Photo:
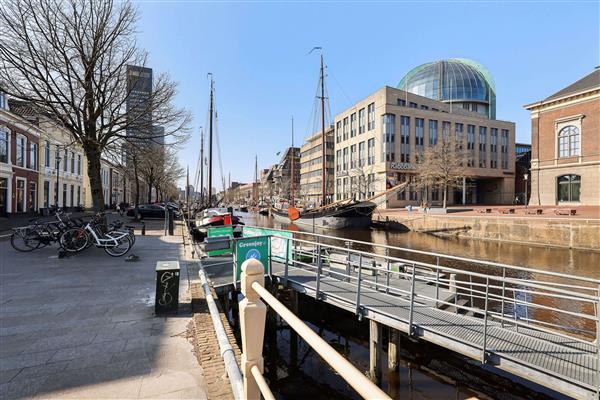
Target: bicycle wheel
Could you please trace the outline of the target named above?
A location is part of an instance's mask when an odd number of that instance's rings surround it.
[[[34,232],[24,231],[14,231],[11,237],[10,241],[13,248],[18,251],[23,252],[27,252],[32,251],[38,248],[41,244],[39,238]]]
[[[131,240],[129,236],[124,236],[116,241],[119,243],[115,244],[117,245],[104,247],[104,249],[109,256],[118,257],[122,256],[130,250],[132,245]]]
[[[60,245],[65,251],[70,252],[78,252],[84,249],[88,246],[88,242],[90,242],[89,237],[87,233],[84,229],[80,228],[72,228],[62,233],[59,240]]]

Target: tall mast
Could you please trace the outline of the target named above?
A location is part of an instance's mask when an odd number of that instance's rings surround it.
[[[208,173],[208,205],[210,205],[212,201],[212,174],[213,152],[213,123],[214,101],[214,81],[212,77],[212,73],[208,73],[211,77],[210,99],[209,118],[209,150]]]
[[[294,137],[294,120],[292,115],[291,126],[291,140],[291,193],[290,206],[294,207],[295,206],[295,202],[294,200],[295,196],[294,192],[295,186],[294,188],[295,180],[294,168],[295,160]]]
[[[253,195],[255,201],[258,202],[259,196],[258,174],[258,168],[257,159],[257,155],[255,155],[255,179]]]
[[[201,130],[201,136],[200,157],[200,203],[202,204],[204,201],[204,132],[202,128]]]
[[[324,70],[323,53],[321,49],[320,67],[321,99],[321,107],[322,129],[322,205],[326,205],[326,159],[325,155],[326,153],[325,149],[326,145],[325,126],[325,105],[324,82]]]

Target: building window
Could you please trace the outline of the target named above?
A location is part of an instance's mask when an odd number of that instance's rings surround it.
[[[81,187],[79,186],[77,186],[77,204],[75,205],[80,206],[81,206]]]
[[[44,153],[44,166],[46,167],[50,167],[50,142],[47,140],[45,140]]]
[[[470,167],[474,167],[474,160],[475,138],[475,126],[473,125],[468,125],[467,128],[467,143],[468,157],[467,166]]]
[[[363,108],[361,109],[360,109],[358,113],[359,125],[359,134],[361,134],[365,132],[365,109]]]
[[[574,126],[570,125],[561,129],[559,133],[559,157],[571,157],[580,155],[580,133],[578,128]]]
[[[70,188],[70,205],[72,206],[76,205],[74,203],[74,185],[71,185]]]
[[[65,147],[64,151],[63,162],[63,171],[66,172],[68,171],[68,151]]]
[[[9,139],[9,135],[8,131],[0,130],[0,163],[8,163]]]
[[[35,143],[30,142],[29,154],[28,161],[29,162],[28,166],[30,169],[37,170],[37,153],[38,145]]]
[[[401,138],[401,147],[400,149],[401,153],[401,157],[400,161],[406,163],[410,163],[410,117],[406,116],[401,116],[401,132],[400,130]]]
[[[429,146],[434,146],[437,144],[438,136],[438,121],[436,120],[429,120]]]
[[[486,149],[486,144],[487,128],[485,127],[479,127],[479,167],[481,168],[485,168],[487,167],[487,163],[486,156],[487,156]]]
[[[368,111],[368,129],[369,131],[374,129],[375,127],[375,103],[372,103],[367,106]]]
[[[502,164],[502,169],[508,169],[508,149],[509,131],[506,129],[502,129],[501,132],[501,142]]]
[[[420,118],[416,118],[415,121],[415,143],[416,151],[417,153],[421,153],[423,152],[424,140],[424,119]]]
[[[350,117],[350,137],[355,137],[356,135],[356,113],[352,113]]]
[[[35,212],[37,208],[37,183],[35,182],[29,182],[29,211],[31,212]]]
[[[398,98],[397,101],[397,105],[400,106],[404,106],[405,108],[406,104],[406,101],[407,100]]]
[[[375,174],[373,173],[367,175],[367,197],[370,197],[374,196],[375,192],[374,188],[375,178]]]
[[[496,128],[490,128],[490,151],[491,155],[490,166],[492,168],[496,168],[498,167],[497,162],[497,143],[498,129]]]
[[[409,105],[410,108],[416,108],[418,107],[417,103],[413,102],[410,102]]]
[[[341,142],[342,138],[342,132],[341,125],[341,121],[338,121],[336,124],[336,143],[337,143]]]
[[[357,167],[357,145],[355,144],[350,146],[350,160],[351,168],[353,169]]]
[[[443,121],[442,126],[442,136],[444,140],[446,140],[450,134],[451,124],[449,121]]]
[[[375,161],[375,140],[376,139],[372,138],[368,140],[367,147],[367,164],[370,165],[374,165]]]
[[[341,150],[337,150],[336,153],[336,169],[338,172],[342,170],[342,161]]]
[[[71,152],[70,155],[71,169],[71,173],[75,174],[75,157],[74,152]]]
[[[564,175],[557,178],[558,185],[557,192],[558,202],[580,202],[580,198],[581,176],[572,174],[570,175]]]
[[[394,161],[395,135],[395,114],[383,114],[382,117],[382,161],[388,161],[386,162]]]
[[[360,167],[364,167],[365,165],[365,155],[366,157],[365,150],[365,142],[363,141],[364,142],[360,142],[358,146],[358,166]]]
[[[347,147],[345,148],[344,148],[342,152],[343,152],[342,170],[344,170],[344,171],[348,169],[348,147]]]
[[[343,119],[343,139],[344,141],[348,139],[348,117],[347,117]]]
[[[26,208],[25,201],[26,200],[25,195],[25,180],[23,179],[16,179],[16,212],[25,212]]]
[[[50,182],[48,181],[44,181],[43,186],[43,195],[44,207],[47,208],[50,206]]]
[[[77,158],[77,173],[80,177],[81,173],[81,155],[78,155]]]
[[[63,184],[63,198],[62,205],[63,207],[67,207],[67,193],[68,189],[67,188],[67,184]]]
[[[17,136],[16,157],[16,165],[22,167],[26,166],[25,165],[25,138],[21,136]]]

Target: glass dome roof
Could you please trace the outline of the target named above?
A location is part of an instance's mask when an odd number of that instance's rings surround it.
[[[413,69],[403,77],[397,88],[425,97],[444,102],[472,102],[488,104],[491,118],[495,118],[495,87],[490,74],[483,66],[473,61],[465,59],[447,59],[423,64]]]

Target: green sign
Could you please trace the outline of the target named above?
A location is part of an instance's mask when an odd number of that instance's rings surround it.
[[[271,236],[270,241],[270,254],[274,261],[285,262],[286,258],[286,249],[288,253],[288,260],[292,260],[292,255],[293,245],[290,240],[289,247],[287,239],[292,239],[294,235],[290,232],[287,232],[263,228],[243,227],[243,237],[262,236]]]
[[[244,261],[251,258],[257,259],[262,262],[266,273],[268,272],[269,241],[269,237],[251,237],[249,238],[241,238],[236,240],[235,245],[236,275],[236,280],[239,280],[241,275],[241,267]]]
[[[208,237],[226,236],[233,239],[233,226],[220,226],[218,227],[212,227],[207,229],[208,233]],[[232,254],[231,246],[229,249],[209,251],[208,254],[209,257],[226,254]]]

